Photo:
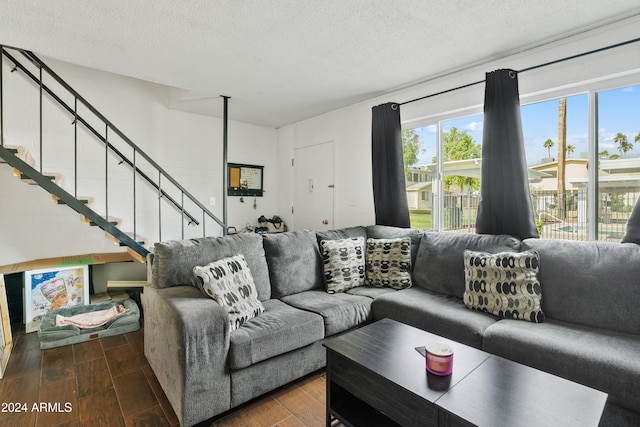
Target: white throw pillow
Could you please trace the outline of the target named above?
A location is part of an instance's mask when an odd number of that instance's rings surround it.
[[[231,257],[221,259],[204,266],[197,266],[193,268],[196,280],[202,291],[213,299],[226,309],[229,315],[230,331],[237,329],[250,319],[264,312],[264,307],[257,297],[257,291],[248,265],[243,255],[239,254]]]
[[[328,293],[343,292],[352,288],[364,285],[365,273],[365,268],[364,237],[352,238],[333,240],[322,240],[320,243],[323,261],[323,266],[325,282]]]
[[[545,317],[541,307],[542,296],[540,283],[538,277],[540,262],[539,254],[533,250],[522,252],[504,252],[493,254],[466,250],[464,254],[465,282],[464,303],[469,308],[490,313],[502,318],[524,320],[536,323],[542,323]]]
[[[395,289],[405,289],[411,287],[412,284],[410,271],[411,269],[411,237],[402,237],[404,238],[386,239],[375,239],[371,238],[367,239],[366,252],[366,285],[377,287],[387,287]]]

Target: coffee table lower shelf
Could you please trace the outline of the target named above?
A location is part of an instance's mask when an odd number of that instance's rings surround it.
[[[327,405],[328,416],[327,419],[337,419],[345,425],[349,427],[364,426],[399,427],[400,425],[384,415],[370,405],[355,396],[337,384],[332,382],[327,385],[330,389],[331,397],[331,405]]]

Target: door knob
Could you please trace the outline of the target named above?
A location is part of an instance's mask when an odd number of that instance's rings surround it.
[[[322,224],[326,225],[330,222],[326,219],[324,219],[322,222]]]

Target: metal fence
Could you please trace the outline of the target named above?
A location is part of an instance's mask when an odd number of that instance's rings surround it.
[[[580,190],[562,193],[545,191],[541,192],[531,191],[532,202],[537,228],[542,238],[569,240],[588,240],[587,190]],[[627,221],[640,194],[640,188],[619,188],[607,191],[600,191],[598,205],[597,240],[619,242],[625,234]],[[464,192],[443,195],[443,215],[444,231],[474,233],[479,200],[479,192]],[[411,211],[412,224],[429,224],[428,228],[436,229],[431,220],[432,211],[428,210]]]
[[[573,192],[560,193],[556,192],[532,192],[532,200],[536,221],[541,237],[566,240],[588,240],[587,197],[586,189]],[[627,222],[640,193],[639,188],[620,188],[598,192],[597,239],[606,241],[619,242],[625,234]]]

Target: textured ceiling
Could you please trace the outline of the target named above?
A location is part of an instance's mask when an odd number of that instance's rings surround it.
[[[640,0],[510,0],[467,1],[463,0],[235,0],[120,0],[98,1],[74,0],[1,0],[0,5],[0,44],[28,49],[51,58],[183,89],[184,97],[173,108],[216,116],[221,116],[220,94],[230,96],[230,115],[232,119],[260,125],[278,127],[380,95],[451,71],[498,58],[640,13]]]

